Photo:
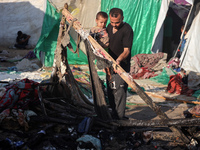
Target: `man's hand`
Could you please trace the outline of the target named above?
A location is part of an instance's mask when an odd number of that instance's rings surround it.
[[[119,64],[113,64],[113,71],[116,73],[120,73],[119,66]]]
[[[120,65],[120,61],[121,62],[118,58],[116,61],[117,66],[118,65]]]

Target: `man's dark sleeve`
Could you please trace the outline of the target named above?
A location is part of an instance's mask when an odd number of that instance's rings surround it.
[[[133,38],[133,31],[130,25],[127,24],[127,30],[126,28],[123,40],[123,43],[124,47],[127,47],[131,49],[132,48]]]

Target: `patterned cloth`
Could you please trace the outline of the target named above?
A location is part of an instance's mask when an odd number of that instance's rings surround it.
[[[6,87],[6,91],[4,95],[2,97],[0,101],[0,112],[8,108],[21,109],[26,109],[30,103],[39,103],[38,92],[36,88],[37,87],[39,83],[32,81],[28,79],[24,79],[19,81],[14,84],[10,85]]]
[[[157,76],[158,75],[154,73],[154,72],[150,70],[149,71],[147,67],[143,67],[139,69],[138,73],[134,74],[132,74],[133,79],[140,79],[141,78],[146,79]]]
[[[27,121],[26,116],[23,111],[24,110],[18,109],[13,109],[7,108],[9,109],[6,109],[0,113],[0,122],[1,126],[4,122],[4,121],[6,122],[10,120],[14,121],[14,120],[19,123],[20,126],[24,127],[25,131],[27,131],[29,127]],[[8,124],[6,126],[7,129],[10,128]],[[7,121],[4,120],[8,119],[7,120]],[[14,126],[10,127],[13,128],[13,127]],[[18,126],[17,124],[16,126]],[[13,122],[12,123],[13,125]]]
[[[164,53],[160,52],[159,53],[153,54],[138,54],[132,57],[131,60],[135,61],[134,62],[134,63],[135,64],[131,65],[130,72],[131,75],[138,73],[138,72],[142,67],[147,69],[149,70],[157,64],[159,60],[163,58],[164,57]]]

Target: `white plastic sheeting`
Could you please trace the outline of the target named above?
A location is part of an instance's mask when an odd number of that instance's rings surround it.
[[[81,24],[83,28],[87,30],[89,33],[89,31],[92,27],[96,26],[96,22],[95,22],[97,11],[98,13],[101,9],[101,0],[67,0],[63,2],[60,2],[60,0],[48,0],[59,10],[61,10],[66,2],[69,6],[68,8],[71,13],[74,17],[78,19],[78,20]],[[77,34],[75,30],[71,29],[70,32],[70,34],[75,41],[76,43],[77,39]],[[80,45],[80,49],[86,54],[85,45],[83,41],[81,41]]]
[[[64,6],[65,2],[66,3],[70,6],[68,8],[70,12],[71,12],[73,16],[79,20],[84,28],[89,29],[87,28],[91,28],[96,25],[95,24],[96,13],[101,10],[101,0],[67,0],[63,1],[59,0],[50,0],[48,1],[54,5],[58,10],[61,10]]]
[[[0,45],[7,46],[14,45],[16,40],[18,30],[19,31],[20,30],[24,33],[31,35],[30,41],[29,44],[32,45],[36,45],[37,42],[40,36],[45,11],[46,7],[46,0],[0,0],[0,12],[1,10],[0,17]]]
[[[156,27],[153,39],[152,46],[152,53],[157,53],[162,51],[163,39],[163,23],[165,19],[169,6],[170,0],[162,0],[162,1],[159,14]]]
[[[68,9],[74,17],[78,19],[78,20],[81,24],[83,28],[87,30],[89,33],[89,31],[92,27],[96,26],[96,22],[95,22],[97,11],[98,13],[101,9],[101,0],[67,0],[63,1],[57,0],[49,0],[50,4],[51,2],[53,6],[55,6],[60,12],[66,2],[69,6]],[[75,41],[76,43],[77,41],[77,35],[78,35],[74,29],[72,28],[71,27],[70,34]],[[81,41],[80,44],[80,48],[86,55],[85,45],[83,41]]]
[[[29,43],[31,45],[36,45],[41,33],[41,32],[43,21],[44,16],[46,8],[46,0],[0,0],[0,12],[1,10],[0,17],[0,45],[3,46],[10,46],[15,44],[16,39],[17,35],[17,31],[21,30],[23,32],[27,34],[31,35],[31,37]],[[58,10],[61,10],[64,6],[65,2],[69,4],[69,9],[73,14],[81,23],[84,28],[89,29],[95,26],[95,17],[97,12],[100,11],[101,5],[101,0],[67,0],[63,1],[57,0],[50,0],[48,1],[54,5]]]
[[[188,3],[193,4],[194,2],[194,0],[186,0]]]
[[[196,72],[200,72],[200,41],[199,43],[200,35],[200,6],[199,6],[197,15],[196,16],[193,21],[189,31],[188,30],[187,36],[188,38],[186,42],[185,47],[180,59],[181,61],[181,66],[179,67],[185,68],[183,69],[188,70]]]

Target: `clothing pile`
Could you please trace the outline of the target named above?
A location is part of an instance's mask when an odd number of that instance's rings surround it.
[[[38,83],[33,81],[26,78],[26,79],[21,80],[17,82],[6,87],[6,91],[4,95],[2,97],[0,101],[0,112],[1,112],[7,108],[22,109],[26,109],[30,103],[38,103],[39,101],[38,95],[38,91],[36,87],[40,84]]]
[[[25,79],[18,81],[5,87],[7,89],[6,90],[0,101],[0,123],[2,128],[11,129],[16,129],[22,126],[26,129],[24,130],[27,131],[29,127],[27,121],[29,121],[28,117],[31,112],[31,115],[36,115],[36,113],[35,113],[29,109],[31,105],[32,106],[35,106],[39,104],[38,92],[37,88],[39,84],[39,83],[33,81],[28,79]]]
[[[167,91],[170,93],[174,93],[183,95],[192,96],[192,95],[194,92],[194,90],[190,89],[189,89],[187,85],[183,83],[182,79],[182,75],[179,73],[175,75],[171,75],[170,78],[170,80],[168,84]]]
[[[130,70],[130,75],[135,79],[144,78],[144,79],[156,76],[156,74],[154,74],[154,72],[151,68],[155,66],[158,62],[160,60],[164,57],[164,53],[160,52],[159,53],[153,54],[138,54],[132,57],[131,60],[133,61],[133,65],[132,63]]]

